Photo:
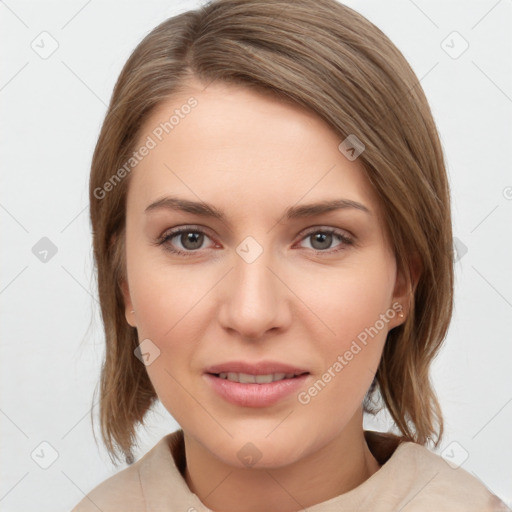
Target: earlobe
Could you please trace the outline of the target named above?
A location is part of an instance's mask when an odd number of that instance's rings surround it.
[[[396,326],[404,323],[410,311],[411,305],[414,300],[415,291],[421,274],[422,269],[421,260],[418,254],[415,253],[412,257],[409,269],[399,269],[397,273],[392,304],[394,309],[398,310],[397,321]]]
[[[128,286],[127,281],[123,280],[120,285],[122,292],[124,300],[125,317],[128,324],[133,327],[137,327],[134,320],[134,311]]]

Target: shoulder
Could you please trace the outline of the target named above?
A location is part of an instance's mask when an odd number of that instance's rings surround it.
[[[89,491],[74,508],[71,512],[107,512],[117,512],[121,510],[125,512],[139,512],[147,510],[141,473],[162,470],[169,465],[170,454],[168,442],[170,436],[165,436],[141,458],[133,464],[113,475]]]
[[[410,442],[403,442],[398,447],[392,458],[400,463],[397,467],[401,476],[407,484],[407,493],[404,499],[404,504],[409,503],[407,510],[413,511],[434,510],[461,511],[468,512],[500,512],[511,511],[507,506],[484,485],[482,481],[461,467],[453,465],[443,458],[422,445]]]
[[[73,508],[71,512],[98,512],[98,510],[105,512],[111,512],[122,510],[125,512],[137,512],[145,510],[145,506],[140,482],[139,471],[136,462],[134,465],[130,466],[107,479],[98,485],[85,495],[83,499]]]

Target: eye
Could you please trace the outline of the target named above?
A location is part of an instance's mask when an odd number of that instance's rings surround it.
[[[184,256],[191,256],[200,251],[206,238],[210,238],[204,230],[193,226],[185,226],[168,231],[155,242],[155,245],[162,246],[168,251],[172,253]],[[317,254],[331,254],[343,250],[348,246],[354,244],[354,239],[342,231],[331,228],[315,228],[306,233],[301,239],[301,241],[311,239],[310,248]],[[340,241],[337,249],[329,250],[332,244],[336,239]],[[175,246],[181,244],[181,248]],[[172,242],[175,238],[176,242]]]
[[[167,232],[160,238],[157,241],[157,245],[163,245],[165,249],[173,253],[186,256],[191,255],[201,249],[205,238],[209,238],[205,231],[202,230],[195,227],[184,226]],[[182,249],[178,248],[176,249],[171,242],[175,238],[181,245]]]
[[[302,240],[311,240],[311,248],[317,253],[330,253],[337,252],[346,248],[347,245],[354,245],[354,239],[349,236],[344,232],[336,229],[330,228],[323,229],[319,228],[316,228],[306,233]],[[328,251],[331,245],[337,238],[341,242],[336,249]]]

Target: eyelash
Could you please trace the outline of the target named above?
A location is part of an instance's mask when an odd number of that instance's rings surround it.
[[[323,255],[336,253],[345,249],[345,246],[349,246],[354,244],[354,239],[346,235],[342,232],[333,228],[321,229],[316,228],[305,233],[301,240],[305,239],[314,234],[323,233],[321,234],[336,235],[342,243],[341,248],[333,250],[321,250],[311,249],[315,254],[323,256]],[[201,234],[211,238],[204,230],[190,226],[186,226],[184,227],[175,229],[160,237],[154,244],[158,246],[162,246],[175,237],[184,233],[192,233]],[[200,252],[200,250],[191,250],[185,251],[172,248],[170,244],[164,248],[169,252],[186,257],[192,256]]]

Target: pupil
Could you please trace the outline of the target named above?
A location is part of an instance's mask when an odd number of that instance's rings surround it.
[[[182,235],[182,239],[181,241],[184,247],[191,250],[199,248],[202,244],[202,234],[198,233],[189,232]],[[189,245],[191,244],[192,246]]]
[[[312,246],[316,249],[324,249],[329,247],[331,243],[332,239],[332,234],[324,233],[318,233],[313,237],[313,241]],[[318,240],[320,243],[320,247],[315,247],[315,244]]]

